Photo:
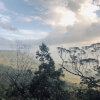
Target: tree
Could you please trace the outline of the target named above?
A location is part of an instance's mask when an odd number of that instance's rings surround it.
[[[85,90],[87,89],[79,89],[77,94],[78,100],[100,100],[100,91],[91,89]]]
[[[32,78],[32,73],[31,69],[32,65],[32,58],[29,54],[29,50],[28,46],[24,44],[21,42],[17,42],[15,48],[16,46],[16,49],[14,53],[14,57],[11,58],[11,66],[13,66],[13,68],[8,70],[5,72],[5,76],[6,82],[8,82],[9,87],[8,88],[6,91],[6,99],[9,100],[9,99],[12,100],[10,99],[15,100],[29,100],[26,98],[29,98],[28,87],[30,82]]]
[[[51,56],[50,57],[49,49],[43,42],[42,45],[40,47],[40,51],[37,51],[36,54],[37,55],[36,58],[39,59],[39,60],[41,63],[39,67],[39,70],[35,72],[35,75],[30,85],[30,89],[31,97],[36,100],[68,100],[68,92],[64,90],[65,82],[60,79],[63,75],[64,77],[62,69],[60,69],[56,70],[55,68],[55,64]]]
[[[100,91],[99,91],[100,89],[100,43],[95,43],[97,44],[93,44],[89,46],[79,47],[81,48],[77,47],[74,47],[67,49],[59,47],[58,48],[58,52],[60,57],[62,61],[62,64],[60,64],[62,68],[63,68],[68,72],[75,75],[80,76],[82,80],[81,80],[80,84],[82,84],[83,86],[83,84],[87,85],[87,89],[79,89],[77,93],[78,98],[82,100],[95,100],[93,99],[99,100],[100,98]],[[95,91],[94,89],[95,87]],[[98,88],[99,90],[97,90]]]
[[[99,77],[100,75],[100,43],[95,43],[97,44],[93,44],[89,46],[85,46],[81,48],[77,47],[74,47],[67,49],[59,47],[58,48],[59,55],[62,61],[62,64],[60,64],[63,69],[64,67],[64,69],[72,74],[79,76],[83,79],[84,77],[84,80],[88,80],[87,84],[88,84],[90,80],[91,85],[94,79],[94,81],[95,81],[99,79],[100,79]],[[100,85],[99,81],[97,81],[98,83],[96,85],[98,84],[99,87]],[[95,88],[95,83],[92,87],[94,86]]]

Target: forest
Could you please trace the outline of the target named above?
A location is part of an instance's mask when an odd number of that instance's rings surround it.
[[[28,48],[24,45],[17,45],[17,49],[14,51],[9,51],[8,53],[5,51],[1,51],[0,54],[0,100],[100,100],[100,61],[100,43],[92,44],[88,46],[78,47],[72,47],[67,49],[61,47],[57,47],[58,54],[60,59],[60,61],[57,65],[56,63],[52,57],[50,51],[49,47],[45,44],[43,43],[39,46],[39,50],[36,53],[36,59],[33,58],[28,52],[29,48]],[[72,81],[76,80],[77,82],[78,83],[72,82],[74,83],[68,82],[67,78],[71,77],[72,75]],[[5,53],[5,58],[4,59],[4,55]],[[8,58],[6,58],[7,55]]]

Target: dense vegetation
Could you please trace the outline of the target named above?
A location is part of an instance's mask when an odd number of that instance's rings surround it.
[[[90,46],[86,46],[81,48],[76,47],[68,49],[58,47],[58,51],[62,62],[60,65],[60,68],[56,66],[54,61],[50,54],[49,49],[44,43],[39,47],[41,49],[40,50],[36,52],[36,57],[39,61],[40,63],[39,67],[36,63],[34,67],[33,65],[32,58],[26,53],[25,48],[19,47],[18,48],[15,59],[11,60],[14,63],[11,63],[12,67],[5,65],[0,65],[0,100],[99,100],[100,98],[100,81],[99,76],[100,72],[99,61],[99,52],[100,44],[94,44]],[[65,71],[70,73],[78,77],[80,77],[80,83],[78,87],[77,86],[66,81],[66,77]],[[15,52],[13,52],[13,55],[15,55]],[[66,76],[68,77],[70,77],[71,76]],[[35,67],[36,69],[33,68]]]

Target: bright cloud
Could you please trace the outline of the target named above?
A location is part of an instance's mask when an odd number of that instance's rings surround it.
[[[51,9],[47,12],[42,15],[42,20],[43,18],[44,23],[49,24],[53,26],[66,26],[73,25],[77,20],[75,17],[75,13],[69,10],[64,7],[58,7],[60,6],[56,7],[55,7]]]
[[[86,18],[86,21],[94,22],[98,21],[98,17],[96,13],[97,9],[98,11],[99,9],[100,8],[92,4],[86,2],[85,4],[82,4],[80,10],[79,8],[79,13],[85,20]]]
[[[92,2],[94,1],[90,0],[72,0],[68,0],[67,2],[64,0],[46,0],[46,2],[43,0],[37,0],[36,4],[37,3],[39,3],[44,9],[48,9],[46,11],[41,14],[41,18],[45,24],[49,24],[50,25],[55,29],[49,33],[48,37],[44,40],[42,41],[46,42],[45,41],[49,43],[50,44],[55,44],[70,43],[77,42],[92,41],[97,39],[97,37],[100,37],[100,32],[99,27],[100,23],[100,19],[97,14],[96,11],[99,11],[99,7],[93,3]],[[34,1],[36,0],[27,0],[27,2],[34,5]],[[100,2],[99,2],[100,0],[95,0],[95,3],[99,4]]]
[[[43,8],[48,10],[45,11],[44,9],[44,11],[41,15],[41,19],[45,22],[43,23],[49,24],[53,26],[68,26],[73,25],[78,22],[83,20],[84,21],[82,22],[87,21],[87,23],[89,22],[93,23],[92,22],[98,21],[98,16],[96,15],[96,11],[99,10],[99,7],[96,6],[92,4],[92,0],[84,0],[84,2],[81,0],[76,1],[74,0],[67,0],[69,1],[63,0],[45,0],[47,1],[41,0],[24,0],[32,5],[36,5],[35,4],[41,5],[42,8],[43,6]],[[74,7],[74,11],[73,9]],[[71,6],[72,5],[74,6]],[[75,10],[76,9],[78,10]]]

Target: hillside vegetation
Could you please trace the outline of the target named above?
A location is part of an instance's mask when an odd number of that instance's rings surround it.
[[[0,63],[1,65],[14,67],[15,66],[12,66],[13,59],[14,60],[16,60],[16,55],[17,55],[15,51],[5,51],[7,50],[3,51],[4,50],[0,51]],[[32,60],[32,64],[34,68],[36,66],[39,65],[39,63],[35,58],[34,56],[31,60]]]
[[[0,51],[0,65],[7,66],[8,66],[15,67],[13,66],[12,65],[12,61],[16,56],[16,52],[14,51],[2,51],[4,50]],[[66,80],[66,81],[74,84],[75,82],[75,84],[80,82],[80,78],[77,76],[71,74],[65,71],[64,70],[65,77],[62,79]],[[38,59],[37,61],[34,57],[32,60],[33,60],[33,64],[32,65],[33,69],[36,69],[37,71],[38,67],[37,67],[39,64]],[[59,66],[57,63],[56,67]],[[3,66],[2,68],[0,68],[2,70],[3,70]],[[6,68],[5,66],[4,69]]]
[[[36,52],[36,58],[26,52],[25,53],[25,49],[21,47],[22,50],[18,49],[18,51],[0,51],[0,100],[99,100],[100,98],[100,79],[97,79],[96,75],[99,76],[100,72],[99,59],[97,59],[99,54],[97,51],[99,51],[100,47],[98,47],[100,44],[92,44],[91,46],[87,46],[83,48],[74,47],[69,49],[67,49],[59,47],[59,52],[61,60],[62,58],[62,62],[60,65],[56,62],[53,59],[50,54],[49,49],[43,42],[42,44],[39,48],[40,50]],[[92,54],[94,58],[87,58],[87,53],[88,55],[90,53],[92,57]],[[93,75],[93,71],[97,72],[94,77]],[[66,57],[67,54],[67,59]]]

